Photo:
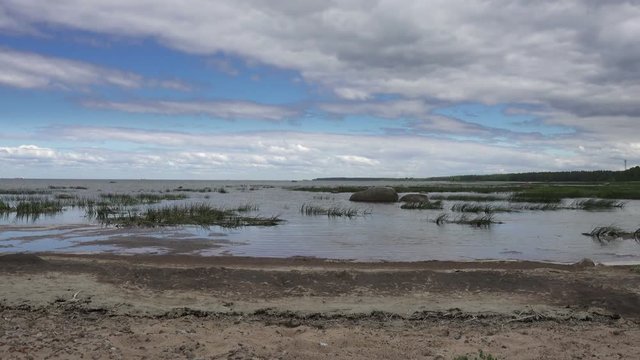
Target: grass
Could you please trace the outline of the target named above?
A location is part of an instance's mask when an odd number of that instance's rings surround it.
[[[635,239],[636,241],[640,241],[640,228],[632,232],[623,230],[619,227],[612,225],[607,226],[603,226],[595,227],[592,231],[587,233],[583,233],[583,235],[591,237],[599,241],[604,242],[614,239]]]
[[[450,194],[446,195],[442,194],[433,194],[429,195],[430,199],[438,200],[461,201],[468,201],[470,202],[475,201],[479,202],[486,201],[503,201],[508,199],[504,196],[492,195],[484,195],[462,194]]]
[[[451,211],[458,212],[464,212],[479,213],[483,212],[488,214],[492,213],[501,212],[510,212],[514,210],[508,208],[500,207],[496,205],[479,203],[457,203],[451,206]]]
[[[516,198],[525,199],[538,199],[557,202],[564,198],[588,198],[611,199],[640,199],[640,182],[626,182],[622,183],[606,183],[590,185],[536,185],[530,188],[520,191],[515,194]]]
[[[51,194],[52,192],[51,190],[37,189],[0,189],[0,194],[11,195],[34,195]]]
[[[441,213],[434,221],[437,225],[441,225],[449,223],[454,224],[464,224],[473,226],[478,227],[488,227],[494,224],[502,223],[496,220],[492,214],[479,215],[470,219],[466,214],[452,218],[446,213]]]
[[[52,215],[63,211],[63,205],[60,201],[40,200],[41,201],[19,202],[15,208],[16,218],[31,218],[36,219],[42,215]]]
[[[8,205],[10,204],[5,203],[4,201],[0,200],[0,213],[7,213],[12,211],[12,208]]]
[[[520,210],[543,211],[551,211],[556,210],[563,209],[560,204],[552,203],[532,203],[534,204],[528,203],[524,203],[520,204],[510,204],[511,209],[516,210]]]
[[[142,193],[134,195],[127,194],[113,193],[109,193],[105,194],[100,194],[100,198],[109,203],[114,205],[118,205],[129,206],[143,204],[150,204],[157,203],[163,200],[182,200],[187,198],[187,196],[183,194],[162,194]]]
[[[326,208],[314,205],[303,204],[300,209],[300,213],[304,215],[310,216],[319,215],[325,215],[329,217],[344,217],[351,218],[359,216],[368,214],[368,211],[361,211],[355,208],[350,208],[332,207]]]
[[[571,208],[577,209],[588,210],[599,210],[604,209],[623,208],[625,205],[625,203],[620,201],[608,199],[586,199],[584,200],[577,200],[572,203]]]
[[[401,209],[418,210],[423,210],[442,209],[443,207],[441,199],[436,201],[424,202],[408,202],[401,205]]]
[[[206,227],[215,225],[223,227],[233,228],[247,226],[272,226],[277,225],[283,221],[276,216],[272,217],[253,217],[239,216],[234,211],[218,209],[206,204],[191,204],[189,205],[181,205],[167,206],[160,208],[149,208],[142,211],[129,210],[120,213],[112,214],[100,220],[104,225],[113,225],[121,227],[155,227],[189,225],[194,225]]]
[[[232,209],[238,212],[244,212],[257,211],[259,210],[259,206],[255,204],[253,204],[247,203],[249,204],[242,205],[234,209]]]

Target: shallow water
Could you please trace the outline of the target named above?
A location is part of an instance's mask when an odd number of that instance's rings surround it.
[[[62,214],[30,220],[20,219],[10,216],[0,219],[0,252],[29,252],[50,251],[76,253],[94,252],[137,253],[191,253],[205,255],[267,256],[272,257],[307,256],[338,259],[399,261],[500,259],[574,262],[586,257],[602,262],[640,262],[640,245],[632,240],[616,240],[603,244],[581,234],[597,226],[614,225],[632,231],[640,227],[640,201],[627,201],[625,208],[607,211],[562,210],[554,211],[526,211],[496,214],[496,219],[504,223],[485,228],[454,224],[437,225],[431,220],[450,208],[454,201],[445,201],[443,210],[402,210],[399,204],[365,204],[348,202],[349,194],[316,193],[292,191],[288,187],[314,185],[340,185],[336,182],[170,181],[46,180],[0,180],[0,189],[46,189],[50,186],[86,187],[86,190],[66,189],[51,191],[87,197],[96,197],[101,193],[165,192],[177,188],[226,188],[227,194],[188,192],[189,199],[171,203],[208,202],[218,207],[230,208],[248,204],[258,205],[259,209],[250,215],[277,216],[287,221],[275,227],[249,227],[234,229],[188,227],[156,229],[123,229],[106,228],[85,217],[83,210],[67,209]],[[300,206],[305,203],[328,207],[334,205],[366,210],[371,214],[351,219],[301,215]],[[157,246],[149,246],[148,241],[138,247],[110,243],[110,239],[124,237],[135,239],[157,239]],[[199,242],[197,246],[179,246],[172,238],[187,242]],[[344,185],[367,185],[380,183],[348,182]]]

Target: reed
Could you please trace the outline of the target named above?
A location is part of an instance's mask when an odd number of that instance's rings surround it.
[[[572,203],[570,207],[574,209],[591,210],[611,209],[618,208],[622,208],[625,206],[625,202],[609,199],[586,199],[582,200],[577,200]]]
[[[109,216],[101,220],[102,224],[124,227],[155,227],[189,225],[194,225],[206,227],[215,225],[223,227],[233,228],[245,226],[275,226],[283,221],[276,216],[270,217],[255,217],[239,216],[234,211],[218,209],[206,204],[190,204],[188,205],[179,205],[167,206],[160,208],[148,208],[142,211],[128,210]]]
[[[0,213],[8,213],[13,211],[13,208],[9,206],[10,205],[4,202],[5,201],[0,200]]]
[[[441,200],[436,200],[438,201],[420,202],[411,202],[405,203],[401,205],[401,209],[417,210],[439,210],[443,208],[443,205]]]
[[[300,209],[300,213],[304,215],[310,216],[317,215],[325,215],[329,217],[344,217],[351,218],[355,217],[369,214],[371,212],[364,210],[362,211],[355,208],[344,208],[335,206],[333,207],[326,208],[314,205],[303,204]]]
[[[483,212],[489,214],[499,212],[509,212],[514,211],[510,208],[506,208],[491,204],[475,203],[457,203],[451,206],[451,211],[458,212],[462,212],[479,213]]]
[[[463,201],[472,202],[497,201],[503,201],[509,199],[505,196],[495,195],[484,195],[462,194],[430,194],[428,198],[435,200]]]
[[[233,210],[237,212],[244,212],[257,211],[259,210],[259,206],[255,204],[251,204],[249,203],[240,206],[234,209]]]
[[[63,211],[63,207],[62,203],[58,201],[42,200],[37,200],[39,201],[21,202],[17,203],[15,207],[16,217],[21,218],[25,217],[30,218],[36,218],[42,215],[52,215]]]
[[[465,214],[452,218],[446,213],[441,213],[434,221],[437,225],[441,225],[449,223],[452,224],[462,224],[469,225],[477,227],[488,227],[494,224],[500,224],[501,222],[495,220],[494,215],[492,214],[479,215],[472,218],[469,217]]]

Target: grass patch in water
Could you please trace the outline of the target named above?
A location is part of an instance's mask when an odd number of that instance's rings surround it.
[[[436,217],[434,221],[437,225],[450,224],[462,224],[469,225],[477,227],[488,227],[494,224],[500,224],[501,222],[495,220],[494,215],[492,214],[479,215],[472,218],[469,217],[465,214],[455,217],[450,217],[449,214],[443,213]]]
[[[109,216],[100,221],[106,225],[113,225],[121,227],[155,227],[189,225],[194,225],[206,227],[215,225],[223,227],[233,228],[247,226],[272,226],[277,225],[283,221],[276,216],[272,217],[254,217],[240,216],[233,211],[217,209],[207,204],[192,204],[181,206],[177,205],[160,208],[149,208],[142,211],[129,210]]]
[[[259,206],[255,204],[253,204],[247,203],[249,204],[242,205],[232,210],[239,212],[244,212],[257,211],[259,210]]]
[[[301,214],[309,216],[320,215],[325,215],[329,217],[344,217],[351,218],[365,215],[369,213],[368,211],[361,211],[355,208],[349,208],[333,207],[325,208],[320,206],[305,204],[303,204],[300,209]]]
[[[625,231],[619,227],[612,225],[607,226],[603,226],[595,227],[592,231],[587,233],[583,233],[583,235],[592,237],[603,243],[605,243],[615,239],[635,239],[636,241],[640,241],[640,229],[633,231]]]
[[[475,203],[457,203],[451,206],[451,211],[456,212],[464,212],[479,213],[483,212],[488,214],[498,212],[510,212],[514,210],[506,208],[491,204]]]
[[[591,210],[611,209],[618,208],[623,208],[625,205],[625,203],[620,201],[609,199],[586,199],[584,200],[578,200],[574,201],[570,207],[574,209]]]
[[[441,200],[435,200],[437,201],[421,202],[408,202],[401,205],[401,209],[416,210],[438,210],[443,208],[443,205]]]
[[[435,200],[463,201],[473,202],[474,201],[478,202],[489,201],[504,201],[508,198],[504,196],[492,195],[484,195],[462,194],[446,194],[448,195],[440,194],[430,194],[428,198]]]
[[[163,200],[182,200],[188,197],[184,194],[164,194],[142,193],[133,195],[129,194],[113,193],[109,193],[105,194],[100,194],[100,198],[106,202],[115,205],[129,206],[143,204],[151,204],[160,202]]]
[[[52,192],[51,190],[37,189],[0,189],[0,194],[9,195],[34,195],[51,194]]]

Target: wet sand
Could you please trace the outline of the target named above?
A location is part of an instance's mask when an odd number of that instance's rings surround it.
[[[548,264],[531,262],[466,262],[362,263],[306,258],[283,259],[191,256],[26,254],[0,256],[0,353],[3,359],[51,358],[64,359],[246,359],[405,358],[448,359],[482,350],[504,359],[637,358],[640,353],[640,275],[634,267]]]

